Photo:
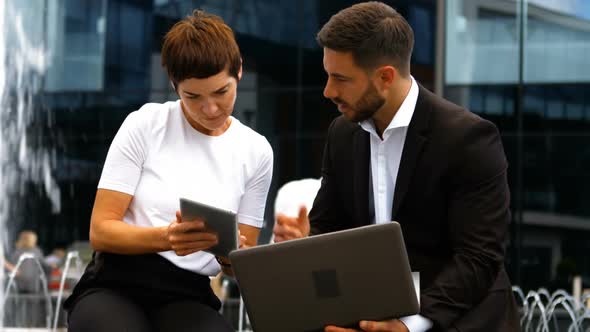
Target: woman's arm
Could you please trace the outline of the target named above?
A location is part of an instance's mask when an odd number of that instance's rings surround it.
[[[204,232],[204,224],[198,221],[181,223],[176,220],[172,221],[169,226],[161,227],[140,227],[123,223],[123,217],[133,197],[134,196],[113,190],[98,189],[92,213],[90,231],[90,240],[93,250],[121,254],[139,254],[152,253],[170,250],[174,250],[178,255],[183,256],[211,247],[217,243],[216,235]]]
[[[260,229],[256,227],[244,224],[239,224],[240,240],[240,249],[245,248],[256,246],[258,239]],[[235,276],[229,258],[225,257],[216,257],[221,267],[223,273],[230,276]]]
[[[90,235],[90,241],[93,249],[97,251],[124,254],[142,254],[170,250],[170,245],[167,239],[167,227],[137,227],[123,222],[123,217],[133,197],[132,195],[116,191],[103,189],[97,189],[96,196],[91,218]]]
[[[239,248],[246,248],[256,246],[258,239],[259,234],[260,232],[260,228],[244,224],[239,224],[238,228],[239,226],[240,235],[245,237],[245,242],[241,243],[241,247]]]
[[[245,192],[240,201],[237,217],[240,234],[240,249],[254,246],[257,244],[258,238],[263,221],[267,196],[272,178],[273,164],[273,153],[272,148],[266,139],[261,139],[257,153],[260,153],[256,172],[247,182]],[[227,257],[216,257],[224,273],[233,276],[234,274],[231,268],[231,263]]]

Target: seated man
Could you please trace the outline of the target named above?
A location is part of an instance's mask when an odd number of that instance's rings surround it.
[[[309,215],[302,208],[297,217],[278,216],[274,231],[276,242],[396,220],[401,225],[412,271],[420,271],[420,315],[382,321],[360,321],[361,331],[373,332],[476,331],[519,331],[516,305],[504,264],[505,246],[510,218],[510,195],[507,180],[507,163],[499,133],[495,125],[462,108],[433,94],[418,83],[410,74],[410,60],[414,42],[413,32],[407,21],[394,9],[380,2],[365,2],[345,9],[333,16],[318,33],[317,39],[324,52],[323,65],[328,77],[323,95],[335,103],[342,114],[332,122],[328,131],[322,169],[322,183]],[[354,330],[328,325],[325,332],[349,332]],[[379,265],[367,272],[379,273]]]

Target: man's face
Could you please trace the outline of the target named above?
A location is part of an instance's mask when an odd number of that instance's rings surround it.
[[[233,111],[236,98],[237,80],[229,74],[227,69],[215,75],[204,79],[191,78],[180,82],[177,87],[177,92],[181,99],[184,113],[191,125],[201,132],[210,135],[218,135],[223,133],[226,128],[226,122]]]
[[[324,47],[324,56],[323,60],[324,68],[328,75],[328,79],[324,91],[324,96],[330,99],[338,106],[338,110],[349,120],[353,122],[358,122],[366,120],[372,117],[378,109],[382,107],[385,102],[385,100],[378,92],[373,83],[369,78],[366,71],[356,65],[350,52],[339,52]]]

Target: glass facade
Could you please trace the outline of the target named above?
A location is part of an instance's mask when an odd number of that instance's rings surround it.
[[[509,175],[512,197],[513,219],[509,249],[508,263],[513,281],[527,289],[547,288],[555,278],[557,270],[565,261],[573,263],[571,272],[582,274],[586,288],[590,274],[590,261],[584,253],[589,249],[590,216],[588,212],[589,184],[587,151],[590,103],[586,92],[590,87],[586,54],[590,45],[590,7],[583,1],[570,1],[530,0],[525,2],[512,0],[494,1],[448,0],[445,7],[446,39],[444,93],[447,98],[496,123],[500,129],[510,165]]]
[[[244,76],[238,87],[238,97],[233,115],[267,137],[275,152],[275,167],[266,218],[269,224],[261,236],[263,241],[270,236],[269,229],[272,223],[272,205],[277,188],[287,181],[305,177],[319,177],[325,134],[330,121],[339,114],[333,105],[321,95],[326,78],[322,65],[322,51],[315,42],[315,34],[331,15],[356,1],[242,1],[216,0],[204,1],[64,0],[39,2],[39,15],[44,17],[45,30],[44,39],[51,58],[40,98],[52,121],[48,124],[38,123],[46,129],[50,144],[57,151],[52,170],[61,189],[62,203],[60,211],[54,214],[48,209],[31,209],[32,216],[26,218],[17,214],[9,232],[13,235],[20,229],[31,228],[38,231],[41,244],[46,250],[88,238],[90,216],[96,187],[110,142],[126,115],[147,102],[160,102],[177,99],[160,64],[160,50],[163,36],[174,23],[198,7],[221,16],[234,30],[244,59]],[[417,34],[416,51],[414,55],[415,77],[429,87],[434,85],[434,47],[435,1],[390,1],[412,24]],[[49,204],[39,191],[28,205],[41,206]],[[38,192],[32,185],[26,192]]]
[[[13,235],[22,228],[35,229],[45,251],[77,241],[88,241],[90,215],[97,184],[110,142],[125,117],[146,102],[162,102],[177,99],[160,64],[160,50],[164,34],[177,21],[198,7],[219,15],[235,30],[244,61],[244,77],[239,86],[234,115],[267,137],[274,150],[275,167],[262,239],[267,239],[272,221],[272,205],[277,188],[289,180],[319,176],[324,141],[328,125],[338,113],[333,104],[321,95],[326,78],[322,65],[322,51],[314,40],[315,34],[332,14],[358,1],[282,0],[205,0],[201,1],[169,0],[40,0],[35,2],[36,14],[27,21],[48,52],[49,61],[39,99],[39,116],[35,119],[33,136],[53,150],[52,173],[60,187],[61,203],[60,211],[52,211],[47,197],[32,183],[25,185],[21,196],[31,197],[18,207],[28,213],[15,213],[8,233]],[[415,78],[432,91],[440,80],[445,97],[496,123],[500,129],[510,165],[509,179],[512,192],[513,220],[507,261],[512,279],[525,288],[542,286],[554,277],[557,265],[564,258],[574,259],[578,272],[590,277],[590,262],[583,253],[590,249],[590,241],[584,241],[590,230],[590,205],[585,204],[590,197],[590,136],[588,132],[590,125],[590,66],[585,65],[590,46],[590,8],[585,1],[569,0],[566,5],[548,0],[529,0],[524,7],[520,0],[386,0],[407,18],[414,30],[416,39],[412,62],[412,72]],[[436,54],[441,44],[443,60],[438,62]],[[444,27],[445,34],[436,33],[436,26]],[[444,68],[437,77],[437,63]]]

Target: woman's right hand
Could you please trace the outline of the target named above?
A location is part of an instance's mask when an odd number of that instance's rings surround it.
[[[217,235],[206,230],[205,224],[202,220],[186,221],[182,221],[181,218],[180,211],[176,211],[176,220],[172,221],[167,228],[166,237],[171,249],[179,256],[185,256],[212,247],[218,243]]]

